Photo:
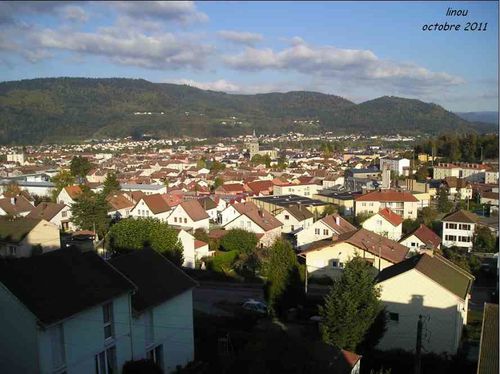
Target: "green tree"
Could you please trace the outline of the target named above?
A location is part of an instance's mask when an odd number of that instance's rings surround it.
[[[225,164],[218,161],[214,161],[211,163],[210,170],[213,173],[217,173],[225,169],[226,167],[226,165]]]
[[[52,192],[52,200],[55,201],[57,200],[57,197],[63,188],[74,184],[75,182],[75,178],[71,173],[70,171],[66,170],[62,170],[51,179],[52,183],[54,183],[55,187],[53,191]]]
[[[415,230],[418,228],[420,224],[419,221],[410,219],[404,219],[402,223],[402,231],[403,235],[406,235]]]
[[[417,181],[426,181],[426,178],[429,177],[429,171],[428,167],[424,165],[419,168],[415,174],[415,177]]]
[[[224,184],[224,179],[220,177],[216,177],[214,181],[213,188],[214,190],[218,188],[219,187]]]
[[[321,214],[320,215],[321,218],[325,217],[325,216],[333,214],[338,212],[338,210],[336,206],[332,204],[328,204],[323,210]]]
[[[258,240],[255,234],[251,232],[241,229],[230,229],[228,233],[223,236],[220,242],[220,245],[224,251],[233,251],[235,250],[241,253],[250,253],[254,250],[257,245]]]
[[[268,303],[268,307],[273,315],[283,315],[287,309],[298,304],[302,300],[303,294],[303,287],[301,279],[300,269],[295,252],[289,242],[279,238],[269,249],[269,254],[267,278],[265,285],[265,295]]]
[[[107,197],[110,193],[115,192],[120,190],[121,188],[120,184],[117,178],[116,173],[112,172],[108,172],[105,180],[103,186],[102,194]]]
[[[102,194],[97,194],[91,191],[85,191],[71,207],[72,217],[73,223],[82,230],[95,230],[99,237],[103,237],[106,233],[109,227],[110,219],[108,215],[109,206],[105,198]]]
[[[79,177],[84,178],[92,168],[92,164],[85,158],[81,156],[76,156],[72,158],[70,165],[70,170],[71,174],[75,177]]]
[[[498,250],[495,245],[496,243],[496,237],[488,227],[481,226],[476,229],[474,240],[474,251],[479,252],[484,252],[488,253],[497,252]]]
[[[18,196],[21,191],[21,190],[17,182],[15,181],[10,181],[7,185],[4,193],[10,196]]]
[[[183,249],[175,230],[157,219],[151,218],[142,218],[138,219],[128,218],[122,220],[111,227],[109,231],[109,246],[112,251],[116,253],[126,253],[130,251],[151,248],[167,257],[179,266],[183,264],[183,258],[182,253]]]
[[[452,208],[453,204],[449,201],[448,196],[446,189],[442,188],[441,188],[439,192],[438,199],[438,208],[439,212],[444,213],[449,213]]]
[[[380,299],[380,289],[376,286],[371,265],[359,257],[356,257],[347,263],[340,279],[335,280],[324,300],[324,306],[320,306],[320,314],[322,321],[320,326],[323,342],[339,348],[354,351],[362,341],[379,314],[383,307]]]
[[[197,166],[196,164],[197,169],[207,168],[205,167],[207,166],[205,158],[201,157],[203,158],[200,158],[197,162]]]
[[[437,220],[438,213],[434,208],[430,207],[423,207],[418,213],[418,221],[422,223],[429,227],[431,227],[433,221]]]

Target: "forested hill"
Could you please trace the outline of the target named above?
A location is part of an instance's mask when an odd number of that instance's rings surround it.
[[[21,144],[72,141],[93,138],[124,136],[146,133],[158,136],[190,135],[203,137],[248,134],[254,129],[259,133],[281,133],[287,131],[314,133],[333,131],[340,133],[399,133],[404,134],[427,133],[433,134],[449,131],[495,131],[496,127],[470,123],[434,104],[394,97],[384,97],[359,104],[355,104],[339,96],[304,91],[250,95],[239,95],[203,90],[184,85],[153,83],[144,80],[128,79],[48,78],[0,83],[0,144]]]

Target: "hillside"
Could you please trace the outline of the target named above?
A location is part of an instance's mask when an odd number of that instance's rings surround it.
[[[494,124],[498,124],[499,117],[499,113],[496,111],[483,111],[481,112],[458,112],[454,113],[456,114],[464,120],[478,122]]]
[[[465,131],[475,128],[472,124],[434,104],[427,104],[420,101],[389,97],[383,97],[357,105],[338,96],[304,91],[250,95],[236,95],[203,90],[183,85],[153,83],[143,80],[125,79],[49,78],[6,82],[0,83],[0,144],[19,144],[59,142],[114,136],[124,136],[147,133],[159,136],[190,135],[207,137],[248,134],[254,129],[259,133],[279,133],[292,130],[310,133],[332,130],[341,133],[365,132],[374,133],[437,133],[443,131]],[[300,122],[314,120],[314,124]]]

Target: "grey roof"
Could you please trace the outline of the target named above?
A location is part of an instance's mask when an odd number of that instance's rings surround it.
[[[329,204],[319,200],[296,195],[272,195],[270,196],[258,197],[254,197],[253,200],[259,201],[263,201],[263,202],[285,207],[285,206],[296,205],[300,204],[308,206],[321,206]]]
[[[165,186],[160,184],[121,184],[121,189],[124,190],[132,189],[137,190],[149,190],[156,191],[166,187]]]
[[[499,327],[498,323],[499,317],[499,310],[497,304],[493,304],[485,303],[482,326],[478,364],[477,374],[498,374],[499,370],[499,356],[498,352],[499,342]]]

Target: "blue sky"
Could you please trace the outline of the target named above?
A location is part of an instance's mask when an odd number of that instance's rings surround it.
[[[277,91],[308,90],[334,94],[359,102],[385,95],[408,97],[437,103],[452,111],[498,110],[498,2],[264,2],[48,2],[0,2],[0,80],[5,81],[32,78],[65,76],[142,78],[155,82],[181,83],[231,93],[259,93]],[[437,23],[462,24],[461,31],[422,31],[422,25]],[[487,30],[471,32],[462,31],[467,22],[488,22]],[[469,10],[467,17],[449,17],[445,15],[448,8]]]

